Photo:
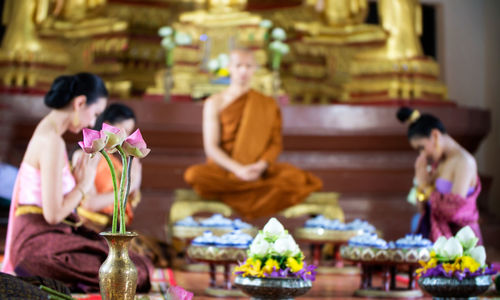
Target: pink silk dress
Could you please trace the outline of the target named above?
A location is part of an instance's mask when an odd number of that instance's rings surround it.
[[[7,273],[14,273],[14,268],[10,259],[10,255],[12,243],[12,233],[15,222],[15,211],[18,205],[30,205],[42,207],[41,180],[40,171],[34,167],[24,162],[22,162],[15,183],[11,206],[10,207],[6,243],[4,261],[1,271]],[[63,168],[62,179],[63,184],[62,189],[64,195],[72,191],[76,184],[72,174],[68,165]]]

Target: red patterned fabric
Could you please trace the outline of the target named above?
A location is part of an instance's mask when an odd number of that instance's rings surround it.
[[[430,212],[431,234],[431,238],[433,241],[437,240],[440,236],[444,236],[448,238],[453,236],[463,227],[469,225],[479,239],[479,243],[482,244],[482,238],[478,222],[479,216],[476,204],[476,200],[481,190],[481,185],[478,179],[478,183],[475,190],[472,194],[465,198],[455,194],[443,194],[438,191],[433,192],[430,199]]]

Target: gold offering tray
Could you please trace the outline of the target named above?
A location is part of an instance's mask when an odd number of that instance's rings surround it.
[[[235,263],[240,261],[244,261],[247,257],[247,248],[224,247],[210,246],[206,246],[190,245],[187,250],[187,253],[190,258],[202,262],[211,262],[220,263]]]
[[[355,262],[367,263],[371,262],[376,263],[405,264],[418,264],[419,261],[428,261],[430,258],[430,252],[429,248],[406,248],[384,249],[379,249],[370,247],[354,246],[347,246],[342,247],[340,251],[342,258]]]
[[[322,242],[343,243],[347,243],[348,240],[354,237],[363,233],[363,230],[331,230],[320,228],[309,228],[303,227],[295,230],[295,234],[294,235],[297,239],[315,242]]]

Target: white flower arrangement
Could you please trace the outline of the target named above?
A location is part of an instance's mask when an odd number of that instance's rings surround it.
[[[229,64],[229,55],[225,53],[221,53],[217,58],[212,59],[208,62],[207,67],[209,71],[216,74],[220,77],[225,77],[229,76],[229,72],[228,68]]]
[[[308,265],[304,260],[304,256],[294,239],[277,219],[271,218],[265,226],[254,239],[249,247],[247,260],[235,268],[235,274],[243,276],[268,277],[297,277],[306,280],[314,280],[315,276],[315,265]]]
[[[287,37],[286,33],[284,29],[279,27],[277,27],[273,29],[271,33],[271,37],[276,40],[283,41],[285,41]]]
[[[273,22],[272,21],[267,19],[263,19],[260,23],[259,26],[263,28],[269,29],[273,26]]]
[[[455,236],[448,239],[443,236],[438,238],[434,244],[431,253],[431,258],[427,263],[421,262],[422,267],[415,272],[424,277],[455,277],[461,280],[465,278],[484,275],[493,275],[497,272],[492,268],[486,265],[486,254],[484,246],[476,246],[479,239],[475,235],[472,229],[468,225],[459,231]]]
[[[172,27],[168,26],[164,26],[159,29],[158,33],[162,38],[161,45],[166,51],[166,61],[167,67],[171,67],[173,64],[173,51],[177,45],[183,46],[192,44],[192,39],[190,35],[182,32],[175,31]]]

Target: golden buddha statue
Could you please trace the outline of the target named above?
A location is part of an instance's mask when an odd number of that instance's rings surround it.
[[[292,101],[300,99],[303,103],[310,103],[314,102],[327,103],[340,99],[342,92],[342,86],[348,79],[351,59],[362,49],[376,45],[383,45],[387,35],[378,25],[362,24],[367,14],[367,0],[317,0],[308,2],[309,6],[314,5],[321,15],[313,21],[305,22],[296,22],[294,28],[303,38],[291,44],[296,56],[293,60],[292,70],[293,76],[283,78],[284,86]]]
[[[7,27],[0,51],[0,75],[5,86],[15,86],[25,88],[40,88],[44,86],[49,86],[53,79],[60,73],[64,72],[68,63],[68,57],[61,45],[54,41],[43,40],[38,33],[38,29],[42,23],[48,19],[52,14],[56,13],[58,7],[53,5],[49,1],[37,0],[8,0],[4,1],[3,16],[4,23]]]
[[[116,58],[124,56],[124,52],[128,45],[128,23],[117,18],[106,16],[107,0],[57,0],[57,13],[52,14],[39,26],[38,35],[54,40],[58,40],[64,43],[66,52],[70,55],[72,64],[68,67],[68,72],[76,72],[84,70],[98,74],[105,80],[108,88],[112,94],[127,97],[131,88],[130,80],[119,77],[123,67],[118,59],[108,59],[112,57]],[[101,60],[101,56],[107,58]]]
[[[422,57],[423,52],[419,37],[422,33],[422,11],[421,6],[418,0],[378,0],[378,12],[381,26],[388,34],[386,42],[383,48],[361,54],[360,57],[378,59],[400,59]]]
[[[128,27],[126,23],[115,18],[109,17],[103,14],[107,1],[105,0],[57,0],[59,13],[54,14],[43,23],[40,31],[42,35],[51,36],[60,36],[66,38],[79,38],[114,32],[118,31],[122,31]]]
[[[380,18],[382,28],[389,33],[389,35],[386,43],[387,57],[391,59],[412,58],[422,56],[423,53],[419,37],[422,33],[422,9],[418,0],[379,0],[378,7]]]
[[[405,100],[419,99],[426,100],[444,100],[447,96],[447,90],[445,85],[439,81],[439,66],[433,59],[424,56],[419,37],[422,33],[422,9],[418,0],[378,0],[378,10],[381,26],[388,35],[385,43],[379,47],[367,49],[357,54],[350,65],[349,75],[350,80],[344,84],[342,101]]]
[[[422,11],[418,0],[378,0],[378,9],[381,25],[362,24],[367,12],[367,0],[308,0],[308,5],[314,5],[322,11],[323,22],[316,21],[308,22],[296,22],[294,29],[302,35],[301,39],[293,44],[296,55],[292,68],[293,77],[283,79],[285,87],[292,100],[297,99],[306,103],[316,102],[327,103],[334,101],[371,101],[403,99],[444,99],[446,95],[446,87],[438,81],[439,67],[434,60],[424,57],[419,38],[422,32]]]
[[[367,15],[368,11],[367,0],[336,0],[334,1],[324,0],[324,12],[326,19],[327,23],[332,26],[344,26],[349,25],[358,24],[362,23],[365,19]]]

